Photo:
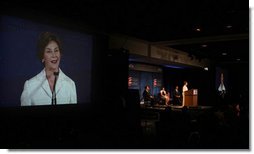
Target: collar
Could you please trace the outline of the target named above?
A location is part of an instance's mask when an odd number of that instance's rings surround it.
[[[52,97],[52,90],[51,92],[50,87],[47,79],[46,76],[45,67],[38,75],[42,81],[42,85],[41,85],[42,87],[49,97]],[[59,92],[62,86],[62,82],[65,75],[61,70],[59,67],[59,75],[57,79],[56,86],[56,95]]]

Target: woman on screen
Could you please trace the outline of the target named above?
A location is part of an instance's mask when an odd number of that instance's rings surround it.
[[[43,32],[40,36],[38,43],[38,55],[40,59],[44,66],[44,69],[38,74],[34,77],[30,79],[25,82],[23,91],[21,97],[21,106],[45,105],[68,104],[72,104],[77,103],[77,99],[76,88],[74,81],[64,74],[59,67],[60,62],[61,58],[61,45],[59,39],[53,34],[49,32]]]

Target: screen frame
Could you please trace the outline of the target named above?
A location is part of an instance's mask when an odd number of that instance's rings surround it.
[[[19,10],[15,10],[13,13],[10,9],[9,11],[3,10],[3,12],[0,16],[7,16],[19,18],[30,21],[35,23],[52,26],[57,28],[58,27],[65,30],[70,31],[77,32],[81,34],[90,35],[92,38],[92,46],[91,73],[90,95],[90,102],[86,102],[83,104],[101,103],[103,100],[103,98],[98,97],[98,89],[101,88],[102,83],[103,85],[103,80],[102,75],[105,73],[99,73],[103,71],[103,68],[99,67],[105,62],[105,55],[106,57],[105,51],[108,50],[108,37],[105,33],[98,31],[90,26],[88,26],[83,23],[73,20],[56,17],[56,16],[43,13],[39,13],[40,15],[31,14],[29,11]],[[15,107],[11,106],[11,108],[16,108],[16,105]],[[66,106],[70,106],[67,103]]]

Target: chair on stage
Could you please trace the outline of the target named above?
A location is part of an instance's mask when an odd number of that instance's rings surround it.
[[[160,92],[158,95],[158,103],[161,105],[170,105],[170,95],[168,92],[165,96],[161,96]]]

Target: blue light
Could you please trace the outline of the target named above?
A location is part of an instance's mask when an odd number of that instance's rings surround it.
[[[172,65],[164,65],[165,67],[170,68],[180,69],[184,69],[184,67]]]

